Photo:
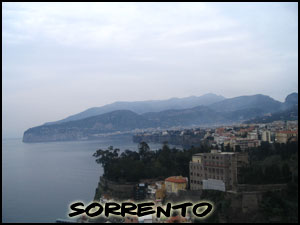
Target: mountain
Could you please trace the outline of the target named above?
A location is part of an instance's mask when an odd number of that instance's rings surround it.
[[[44,125],[28,129],[28,130],[24,132],[23,141],[26,142],[36,142],[59,141],[69,141],[76,140],[93,139],[97,138],[97,135],[102,134],[116,132],[130,131],[137,129],[155,128],[159,127],[164,128],[168,128],[174,126],[210,125],[214,124],[231,122],[240,120],[238,116],[233,116],[228,113],[224,114],[219,112],[216,112],[206,106],[199,106],[191,109],[175,110],[169,110],[158,112],[147,113],[140,115],[128,110],[119,110],[79,120],[49,125]],[[231,120],[226,117],[235,118]]]
[[[270,115],[268,115],[257,117],[253,119],[244,122],[249,124],[252,123],[272,123],[270,122],[281,120],[285,121],[298,120],[298,104],[294,105],[290,108],[286,110],[280,111]]]
[[[46,125],[31,128],[24,132],[23,142],[36,142],[57,141],[61,141],[82,140],[87,138],[91,139],[97,137],[97,134],[99,134],[120,131],[125,131],[132,130],[138,128],[147,128],[152,126],[156,126],[156,124],[148,120],[142,116],[128,110],[118,110],[112,112],[79,120],[66,122],[58,124]]]
[[[194,96],[182,98],[173,98],[166,100],[136,101],[138,102],[117,102],[100,107],[96,107],[90,108],[84,111],[61,120],[54,122],[50,122],[43,124],[46,125],[60,123],[88,118],[89,117],[99,115],[117,110],[129,110],[134,112],[140,114],[148,112],[157,112],[172,109],[183,109],[190,108],[201,105],[207,105],[224,100],[225,97],[210,93],[198,97]]]
[[[185,109],[171,109],[158,112],[149,112],[141,114],[128,110],[118,110],[78,120],[40,126],[31,128],[24,132],[23,141],[28,142],[61,141],[91,139],[95,139],[98,135],[117,132],[131,131],[135,129],[158,128],[168,128],[176,126],[196,126],[229,124],[248,121],[257,118],[261,118],[267,114],[271,114],[278,118],[282,118],[280,113],[290,114],[290,118],[298,117],[298,112],[294,112],[299,103],[295,101],[295,95],[291,95],[284,103],[279,102],[265,95],[254,95],[252,96],[242,96],[223,100],[206,106],[202,105]],[[284,111],[281,108],[290,107]]]
[[[282,110],[285,110],[296,105],[298,106],[298,93],[294,93],[296,92],[289,94],[285,99],[285,101],[282,108],[284,109]]]
[[[246,96],[241,96],[223,100],[224,101],[217,102],[210,105],[208,106],[212,109],[218,112],[227,112],[239,110],[250,109],[250,108],[255,109],[259,109],[266,113],[278,111],[281,107],[282,103],[278,101],[277,101],[270,97],[265,95],[257,94],[258,95]]]

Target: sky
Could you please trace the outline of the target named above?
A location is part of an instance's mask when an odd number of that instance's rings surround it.
[[[213,93],[229,98],[243,95],[264,94],[282,102],[291,92],[298,92],[298,3],[160,3],[130,3],[2,3],[2,138],[22,137],[24,131],[31,127],[37,126],[47,122],[59,120],[87,109],[119,101],[161,100],[175,97],[200,96],[207,93]]]

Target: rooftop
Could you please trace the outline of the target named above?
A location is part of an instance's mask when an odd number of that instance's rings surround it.
[[[279,133],[290,134],[296,134],[299,132],[297,131],[292,131],[286,130],[288,131],[279,131]]]
[[[176,183],[186,183],[187,181],[188,180],[184,177],[180,176],[171,176],[173,177],[169,177],[164,180],[166,181]]]

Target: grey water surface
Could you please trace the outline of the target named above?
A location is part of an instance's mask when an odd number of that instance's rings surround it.
[[[35,143],[23,143],[21,139],[2,139],[2,222],[55,222],[56,218],[68,219],[69,205],[76,200],[82,201],[86,204],[93,200],[96,188],[100,177],[103,173],[102,167],[96,163],[93,154],[98,148],[105,149],[111,145],[118,148],[122,151],[126,149],[137,150],[137,144],[132,142],[131,137],[124,137],[120,138],[102,138],[101,140],[93,141],[63,142]],[[151,144],[150,149],[160,148],[161,144]]]

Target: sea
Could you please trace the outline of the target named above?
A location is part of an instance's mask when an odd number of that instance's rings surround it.
[[[76,201],[80,201],[87,205],[93,200],[100,176],[104,173],[101,165],[96,163],[93,154],[99,149],[107,149],[110,145],[115,148],[119,148],[121,152],[127,149],[134,150],[138,150],[138,144],[133,142],[131,136],[124,136],[120,137],[104,137],[98,140],[88,141],[58,142],[36,143],[23,143],[21,139],[2,139],[2,223],[16,222],[37,223],[41,222],[50,223],[54,222],[58,219],[72,220],[68,216],[70,204]],[[155,150],[161,148],[162,144],[149,144],[151,150]]]

